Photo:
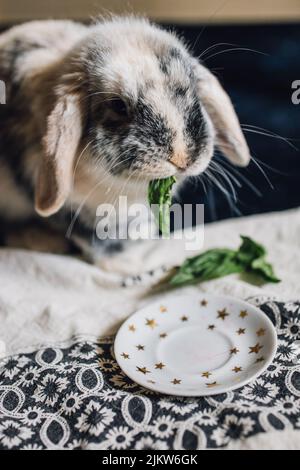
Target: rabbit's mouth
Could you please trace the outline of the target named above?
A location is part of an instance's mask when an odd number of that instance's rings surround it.
[[[162,161],[150,165],[147,163],[143,164],[137,163],[128,168],[122,172],[122,176],[128,177],[132,180],[136,180],[148,182],[154,179],[161,179],[175,176],[180,179],[183,179],[190,176],[196,176],[204,172],[209,165],[213,154],[210,155],[200,156],[196,162],[188,163],[185,167],[180,167],[172,162],[170,161]]]
[[[146,156],[140,157],[130,163],[127,168],[123,168],[122,173],[131,176],[135,179],[137,178],[141,180],[149,181],[153,179],[160,179],[175,176],[181,179],[190,176],[196,176],[204,172],[208,167],[213,157],[214,151],[214,145],[213,138],[205,143],[202,148],[200,154],[191,156],[185,153],[172,153],[169,158],[157,156],[150,158]]]

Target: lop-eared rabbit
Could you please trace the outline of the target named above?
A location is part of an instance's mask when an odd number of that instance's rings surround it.
[[[244,166],[249,163],[250,154],[231,101],[213,74],[191,55],[184,43],[172,33],[166,31],[144,19],[132,17],[114,17],[88,26],[70,21],[38,21],[16,26],[0,35],[0,79],[6,83],[6,104],[0,106],[1,127],[0,132],[0,216],[2,225],[21,224],[37,219],[47,222],[48,226],[65,235],[73,216],[70,233],[71,240],[92,260],[121,247],[119,240],[100,241],[94,235],[96,208],[103,203],[115,204],[119,194],[126,195],[129,203],[146,202],[147,186],[150,180],[176,175],[179,181],[205,171],[213,156],[216,145],[234,165]]]

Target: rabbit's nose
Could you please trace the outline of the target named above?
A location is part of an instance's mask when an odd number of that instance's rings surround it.
[[[174,153],[170,159],[168,160],[172,163],[178,168],[183,170],[187,168],[188,165],[187,160],[187,155],[186,157],[185,153]]]

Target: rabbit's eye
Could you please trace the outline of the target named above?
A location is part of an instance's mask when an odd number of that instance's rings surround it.
[[[131,112],[128,104],[121,98],[113,96],[105,99],[98,104],[94,104],[93,111],[93,115],[96,121],[100,123],[105,127],[111,130],[120,126],[127,125],[131,120]]]
[[[121,117],[124,118],[128,116],[128,109],[126,103],[120,98],[115,98],[110,101],[110,108],[112,112]]]

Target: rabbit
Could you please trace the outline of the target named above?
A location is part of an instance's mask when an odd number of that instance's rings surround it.
[[[215,76],[191,54],[181,39],[144,18],[128,16],[106,18],[88,26],[71,21],[35,21],[16,26],[0,35],[0,78],[6,85],[6,104],[0,106],[1,129],[0,134],[0,224],[23,224],[39,220],[65,235],[75,212],[69,235],[70,240],[94,263],[102,256],[123,250],[125,242],[117,239],[100,240],[95,237],[95,215],[98,206],[104,203],[114,203],[120,194],[127,195],[128,204],[139,202],[147,203],[147,185],[151,179],[176,176],[179,182],[192,175],[198,175],[206,170],[217,146],[234,165],[246,166],[250,159],[250,153],[231,101]]]

